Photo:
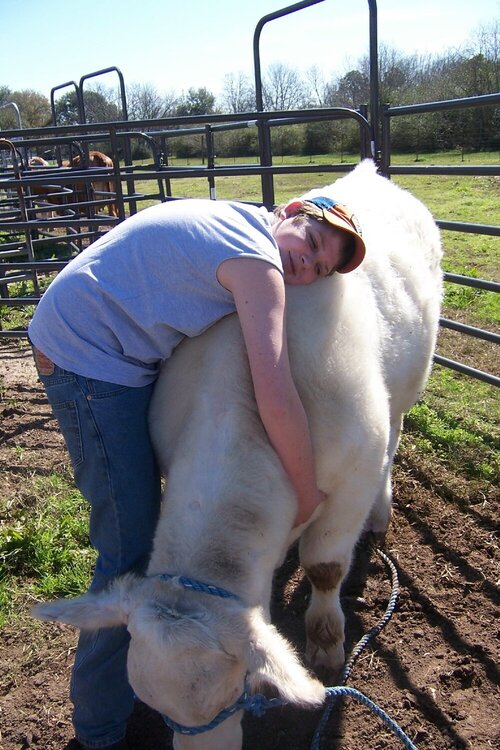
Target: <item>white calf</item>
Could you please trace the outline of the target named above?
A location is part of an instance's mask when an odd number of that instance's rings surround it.
[[[271,448],[258,415],[238,319],[230,316],[196,339],[183,341],[160,375],[152,409],[152,432],[168,483],[147,577],[125,576],[107,592],[40,607],[38,615],[90,628],[126,623],[131,635],[128,664],[130,681],[140,699],[185,725],[204,725],[242,693],[245,678],[253,690],[264,682],[270,682],[287,701],[317,706],[324,697],[323,686],[303,669],[294,653],[269,622],[268,610],[273,572],[285,555],[296,510],[296,498],[279,460]],[[364,527],[384,533],[391,515],[391,465],[399,438],[402,415],[416,400],[426,381],[435,342],[441,294],[440,247],[438,232],[430,214],[418,201],[375,173],[372,163],[364,163],[348,176],[314,193],[330,195],[353,209],[361,225],[367,249],[366,260],[354,273],[323,279],[308,287],[293,287],[287,290],[289,345],[294,377],[309,418],[317,463],[317,484],[328,496],[318,517],[302,532],[299,557],[312,583],[312,595],[306,618],[308,660],[314,667],[339,668],[343,661],[344,620],[339,599],[340,586],[348,570],[355,543]],[[236,750],[241,747],[240,712],[213,730],[196,738],[175,734],[174,747],[184,750]],[[204,581],[231,591],[239,599],[224,599],[183,588],[178,578],[161,578],[164,573]]]

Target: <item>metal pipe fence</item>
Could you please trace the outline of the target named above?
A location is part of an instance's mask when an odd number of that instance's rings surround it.
[[[500,93],[487,95],[393,107],[386,105],[382,110],[381,172],[389,177],[396,175],[441,175],[489,177],[500,177],[500,165],[391,165],[392,148],[391,143],[391,120],[396,117],[411,116],[428,113],[492,106],[500,107]],[[436,222],[441,230],[485,235],[493,237],[500,237],[500,225],[492,224],[481,224],[457,221],[447,221],[437,218]],[[500,378],[495,375],[436,354],[435,362],[443,366],[495,386],[500,386]],[[500,344],[500,336],[496,333],[441,317],[441,326],[459,333],[496,344]],[[500,292],[500,284],[494,281],[479,279],[465,275],[444,273],[445,282],[471,287],[495,293]]]
[[[117,67],[106,68],[83,76],[78,83],[71,81],[51,89],[52,125],[44,128],[19,128],[0,132],[0,304],[11,308],[37,304],[49,274],[54,274],[72,257],[112,226],[148,203],[185,197],[178,188],[181,180],[204,180],[207,187],[207,198],[217,199],[217,179],[232,176],[261,178],[261,201],[255,201],[271,210],[275,201],[275,179],[284,174],[343,173],[355,167],[355,163],[331,164],[275,164],[272,146],[271,130],[286,126],[344,120],[352,121],[359,129],[359,158],[374,157],[384,175],[443,175],[500,177],[500,165],[391,165],[391,122],[393,118],[458,109],[500,105],[500,93],[452,100],[379,108],[377,5],[375,0],[368,0],[370,51],[370,103],[355,109],[336,107],[265,112],[260,60],[260,34],[265,24],[317,4],[325,0],[305,0],[265,16],[258,22],[254,35],[254,59],[256,112],[182,116],[129,122],[123,76]],[[83,88],[88,79],[114,72],[119,78],[122,120],[108,123],[87,123]],[[258,146],[257,163],[230,165],[216,162],[216,140],[218,134],[243,128],[255,128]],[[203,163],[195,166],[173,164],[169,152],[172,139],[199,137],[203,146]],[[78,108],[78,125],[57,125],[55,93],[73,86]],[[496,237],[500,236],[500,225],[438,220],[437,224],[444,231],[476,233]],[[496,333],[444,318],[440,321],[443,327],[496,344],[500,338]],[[436,362],[494,385],[500,385],[500,378],[437,355]],[[500,283],[454,274],[445,274],[445,281],[498,293]],[[89,163],[89,149],[104,150],[112,158],[112,167],[98,167]],[[142,143],[150,152],[150,164],[135,164],[132,158],[133,144]],[[53,165],[30,165],[30,157],[40,154],[52,155]],[[26,330],[2,330],[0,320],[0,338],[26,337]],[[79,165],[73,164],[75,155],[80,157]]]

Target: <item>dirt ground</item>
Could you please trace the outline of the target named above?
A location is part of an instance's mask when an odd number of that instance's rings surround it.
[[[398,569],[401,590],[395,616],[357,661],[348,684],[366,694],[394,718],[420,750],[483,749],[500,747],[500,709],[497,661],[498,564],[494,555],[495,501],[472,482],[465,483],[440,467],[425,465],[410,445],[400,457],[394,471],[394,515],[386,546]],[[45,750],[74,750],[67,686],[77,634],[69,627],[31,622],[26,615],[26,623],[0,632],[0,749],[39,748]],[[27,352],[21,353],[16,343],[0,346],[0,382],[4,387],[0,405],[0,461],[2,468],[2,492],[11,493],[26,477],[59,469],[67,458]],[[343,593],[348,649],[383,615],[390,593],[390,579],[382,561],[362,546]],[[289,708],[269,710],[263,718],[244,717],[244,750],[302,750],[309,747],[322,711],[306,711]],[[396,749],[403,745],[365,708],[347,698],[335,709],[323,735],[322,750]],[[284,566],[277,573],[273,596],[273,622],[302,651],[304,643],[303,617],[309,588],[292,549]],[[131,750],[171,750],[171,734],[156,713],[139,703],[130,722],[128,733]],[[23,455],[22,462],[16,461],[14,448]]]

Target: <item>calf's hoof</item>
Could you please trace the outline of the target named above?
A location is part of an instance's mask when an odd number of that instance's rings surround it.
[[[306,661],[325,685],[325,679],[331,679],[337,676],[344,665],[345,659],[343,636],[337,642],[331,641],[327,644],[319,644],[308,637],[306,648]]]

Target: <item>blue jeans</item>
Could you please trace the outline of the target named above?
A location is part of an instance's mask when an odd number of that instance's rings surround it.
[[[42,355],[43,366],[38,371],[71,457],[76,485],[91,505],[90,526],[90,541],[99,554],[90,590],[97,591],[107,586],[115,577],[132,570],[143,572],[149,557],[161,499],[160,474],[153,452],[148,430],[147,417],[153,386],[133,388],[83,377],[59,368]],[[97,748],[119,741],[125,736],[127,718],[133,710],[134,695],[127,679],[126,664],[129,637],[125,627],[120,627],[81,632],[74,662],[71,685],[71,698],[74,706],[73,721],[77,738],[84,744]]]

